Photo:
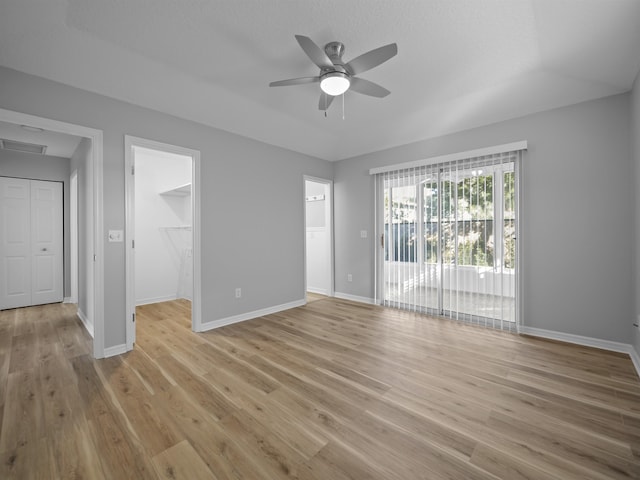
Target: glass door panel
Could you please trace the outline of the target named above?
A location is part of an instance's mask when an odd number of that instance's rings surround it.
[[[417,190],[416,185],[404,185],[385,189],[385,246],[385,299],[393,303],[405,304],[414,303],[416,281],[414,277],[415,273],[415,266],[418,256],[417,219]]]
[[[466,315],[486,317],[492,317],[492,292],[494,261],[494,191],[493,173],[486,174],[479,169],[455,172],[444,183],[446,209],[443,215],[446,219],[445,250],[448,261],[444,269],[443,309]]]
[[[513,162],[462,168],[455,165],[388,178],[384,183],[384,301],[388,304],[429,312],[480,323],[515,322],[515,287],[516,223],[515,180]]]
[[[439,191],[437,177],[422,182],[421,189],[423,210],[422,239],[422,246],[423,278],[421,290],[421,306],[430,311],[434,311],[439,312],[440,308],[441,282],[440,283],[441,271],[439,260],[440,258],[440,234]]]
[[[499,271],[501,282],[501,287],[502,305],[501,318],[510,322],[515,322],[516,318],[515,311],[515,298],[516,294],[515,277],[516,253],[516,208],[515,185],[515,172],[512,170],[503,173],[503,203],[501,233],[502,240],[501,245],[502,249],[501,254],[501,259]]]

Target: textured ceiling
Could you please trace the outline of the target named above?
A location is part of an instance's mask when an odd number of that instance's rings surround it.
[[[328,160],[340,159],[573,103],[628,91],[640,67],[640,1],[636,0],[273,0],[180,0],[3,0],[0,18],[0,65],[23,71],[206,124]],[[335,100],[326,117],[318,110],[319,84],[270,88],[268,82],[319,73],[294,40],[294,34],[308,35],[320,46],[335,39],[346,44],[345,60],[394,41],[398,44],[398,56],[361,76],[392,90],[388,98],[378,99],[349,92],[344,97],[344,120],[340,98]]]

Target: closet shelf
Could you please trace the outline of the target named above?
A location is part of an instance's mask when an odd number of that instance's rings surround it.
[[[191,183],[186,183],[188,184],[181,185],[177,187],[158,193],[164,196],[186,196],[191,194]]]

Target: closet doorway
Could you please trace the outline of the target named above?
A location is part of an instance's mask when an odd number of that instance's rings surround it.
[[[63,215],[63,182],[33,180],[20,178],[0,177],[0,209],[2,221],[0,221],[0,261],[3,271],[0,275],[0,310],[59,302],[63,301],[64,276]]]
[[[305,206],[305,288],[307,302],[320,297],[317,296],[333,296],[333,251],[332,182],[328,180],[304,176]]]
[[[191,328],[198,332],[199,295],[198,254],[196,247],[198,215],[196,175],[199,153],[188,149],[126,136],[127,172],[127,222],[126,233],[127,267],[127,350],[132,349],[135,342],[135,331],[136,307],[167,302],[166,306],[171,308],[179,304],[181,309],[191,308]]]

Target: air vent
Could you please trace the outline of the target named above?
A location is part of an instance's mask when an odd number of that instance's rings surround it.
[[[44,155],[48,146],[42,145],[27,143],[20,142],[12,140],[4,139],[0,139],[0,147],[3,149],[21,152],[27,153]]]

